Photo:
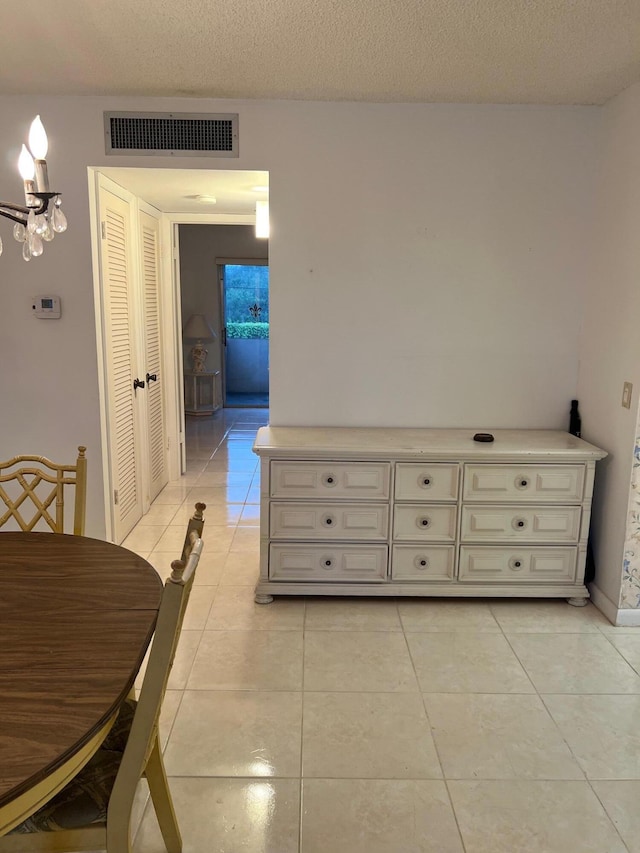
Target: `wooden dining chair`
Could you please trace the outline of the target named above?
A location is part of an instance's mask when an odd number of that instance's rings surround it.
[[[22,531],[33,531],[41,520],[55,533],[64,533],[64,501],[66,488],[75,487],[73,534],[83,535],[85,523],[87,461],[85,455],[86,447],[80,445],[75,465],[68,465],[55,463],[43,456],[27,455],[16,456],[5,462],[0,462],[0,529],[12,519]]]
[[[109,853],[131,853],[130,827],[132,807],[137,786],[142,776],[146,777],[157,818],[168,853],[182,853],[182,842],[168,785],[158,734],[159,715],[178,641],[185,611],[203,546],[202,533],[204,504],[196,503],[194,515],[189,523],[183,557],[171,563],[172,571],[164,586],[154,637],[138,701],[127,699],[103,744],[76,777],[42,808],[0,840],[0,853],[70,853],[74,851],[105,850]]]

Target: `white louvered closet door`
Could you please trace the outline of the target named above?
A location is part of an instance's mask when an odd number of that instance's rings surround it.
[[[109,415],[110,461],[113,490],[113,531],[115,542],[120,543],[142,516],[143,506],[137,448],[139,444],[137,417],[137,404],[133,384],[135,373],[135,347],[133,320],[135,307],[134,284],[131,255],[131,217],[129,203],[100,186],[99,200],[102,240],[101,260],[104,314],[105,360]]]
[[[140,227],[140,251],[142,270],[141,278],[143,302],[144,354],[144,363],[146,386],[148,475],[149,501],[153,501],[168,481],[168,475],[166,455],[166,435],[164,413],[164,400],[161,358],[162,353],[161,336],[159,250],[159,221],[144,211],[140,211],[139,219]]]

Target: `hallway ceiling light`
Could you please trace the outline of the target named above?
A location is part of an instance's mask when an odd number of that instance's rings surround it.
[[[203,194],[196,197],[198,202],[204,204],[217,204],[217,198],[213,196]]]
[[[0,216],[10,219],[14,222],[13,234],[16,241],[23,243],[22,255],[26,262],[33,257],[39,257],[43,252],[43,241],[51,242],[56,234],[67,230],[67,220],[61,208],[61,198],[59,193],[50,191],[48,177],[46,158],[48,147],[47,136],[39,115],[35,117],[29,133],[29,148],[23,144],[18,162],[18,168],[24,183],[25,204],[21,205],[0,200]],[[2,240],[0,236],[0,255],[2,252]]]
[[[269,211],[269,202],[265,200],[256,201],[256,210],[255,233],[256,238],[268,238],[270,234]]]

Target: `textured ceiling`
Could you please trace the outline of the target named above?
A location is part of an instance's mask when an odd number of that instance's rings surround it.
[[[405,102],[600,104],[640,78],[640,0],[58,0],[45,4],[40,0],[0,1],[0,93],[153,95],[232,98],[279,98]]]

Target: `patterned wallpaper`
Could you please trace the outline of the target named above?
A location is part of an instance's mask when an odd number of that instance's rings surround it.
[[[631,478],[626,535],[624,549],[622,587],[621,586],[620,608],[635,609],[640,608],[640,435],[638,435],[635,442],[634,455]]]

